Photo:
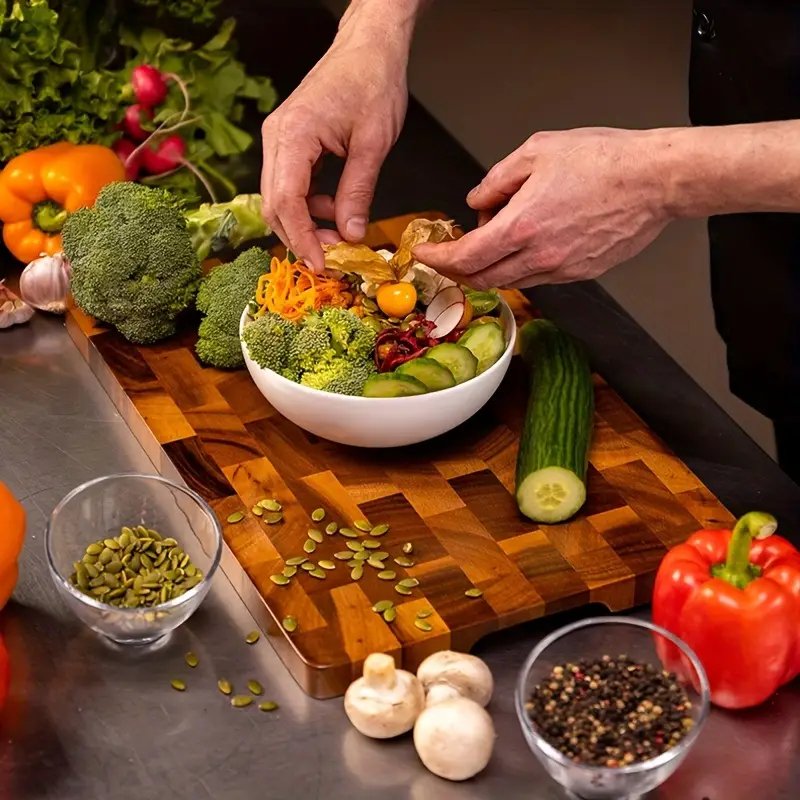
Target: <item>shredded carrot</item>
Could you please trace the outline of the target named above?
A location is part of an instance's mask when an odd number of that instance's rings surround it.
[[[261,316],[269,312],[277,313],[289,320],[296,321],[300,319],[310,310],[318,310],[326,306],[347,307],[352,301],[352,297],[347,291],[348,286],[339,279],[320,276],[316,274],[300,262],[291,263],[286,259],[281,260],[273,256],[271,260],[269,272],[260,277],[257,285],[256,300],[260,308],[255,316]]]

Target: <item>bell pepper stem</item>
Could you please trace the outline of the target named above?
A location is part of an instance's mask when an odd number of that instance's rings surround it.
[[[748,512],[738,520],[734,528],[728,547],[726,561],[715,566],[712,571],[714,576],[723,580],[738,588],[742,589],[760,574],[758,568],[750,562],[750,549],[754,539],[763,539],[772,535],[777,530],[777,521],[773,516],[765,512]]]
[[[46,233],[56,233],[60,232],[68,216],[68,212],[61,206],[57,203],[51,200],[45,200],[35,205],[32,216],[34,224],[37,228]]]

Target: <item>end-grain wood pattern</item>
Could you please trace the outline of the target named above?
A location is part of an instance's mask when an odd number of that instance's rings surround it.
[[[733,517],[602,379],[596,376],[596,422],[588,479],[588,500],[580,515],[566,524],[539,527],[519,515],[513,496],[515,460],[527,393],[525,368],[516,357],[500,390],[480,413],[456,430],[436,440],[399,450],[373,451],[344,447],[307,434],[276,413],[259,393],[245,370],[221,371],[201,366],[193,351],[195,323],[170,340],[150,347],[136,347],[73,308],[66,319],[74,340],[160,472],[183,481],[208,500],[223,523],[226,546],[223,568],[301,686],[315,698],[341,695],[371,651],[388,651],[403,666],[413,670],[424,657],[441,648],[468,650],[483,634],[594,601],[618,611],[649,601],[654,573],[666,550],[699,527],[729,523]],[[391,526],[379,541],[399,579],[413,576],[421,585],[402,597],[369,566],[360,581],[352,582],[345,561],[321,580],[299,571],[288,586],[276,586],[270,579],[293,556],[302,555],[308,529],[333,521],[345,526],[362,519]],[[246,511],[264,497],[278,498],[285,510],[284,522],[271,527],[249,513],[238,525],[224,522],[233,511]],[[371,245],[395,247],[411,215],[372,225],[368,240]],[[325,537],[311,558],[329,559],[347,547],[339,534]],[[370,609],[376,601],[388,598],[397,604],[397,619],[390,625]],[[507,293],[520,323],[533,313],[520,293]],[[404,569],[391,562],[406,541],[412,543],[414,565]],[[431,609],[429,633],[414,626],[417,611]],[[297,631],[287,634],[279,622],[289,614],[298,619]],[[325,523],[314,525],[309,515],[319,506],[329,510]],[[477,600],[463,594],[473,586],[484,592]]]

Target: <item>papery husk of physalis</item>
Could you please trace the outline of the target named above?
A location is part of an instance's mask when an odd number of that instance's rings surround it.
[[[403,232],[398,249],[388,262],[380,255],[366,245],[343,242],[323,245],[326,269],[343,273],[357,274],[366,281],[377,284],[393,281],[401,280],[417,262],[412,255],[413,248],[424,243],[437,243],[455,238],[453,221],[420,219],[412,220]]]

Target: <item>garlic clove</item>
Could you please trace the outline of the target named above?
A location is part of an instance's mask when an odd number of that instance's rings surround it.
[[[44,254],[27,265],[20,276],[20,292],[23,300],[29,305],[36,309],[52,313],[63,314],[66,309],[66,303],[70,282],[70,271],[68,262],[61,252],[51,256]]]
[[[34,314],[34,309],[20,299],[4,285],[3,281],[0,280],[0,329],[8,328],[14,325],[26,323]]]

